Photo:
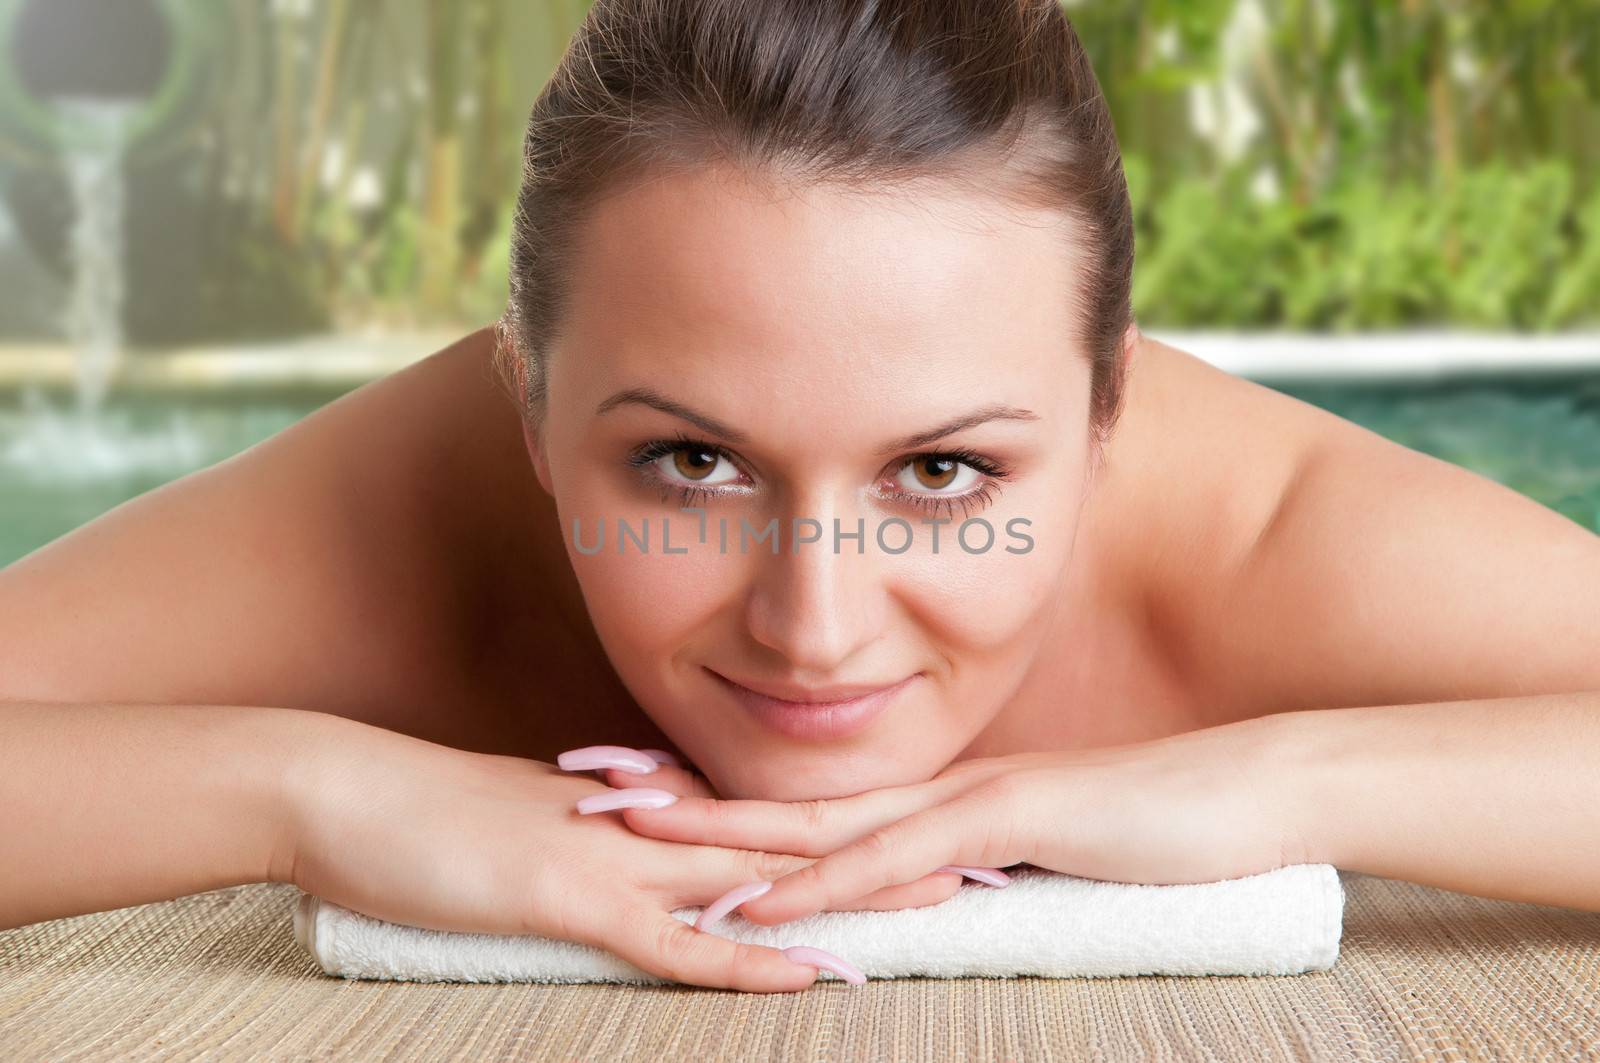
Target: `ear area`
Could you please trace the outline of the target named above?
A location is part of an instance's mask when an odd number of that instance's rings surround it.
[[[1122,348],[1122,358],[1125,366],[1131,362],[1135,351],[1138,347],[1142,338],[1142,334],[1136,322],[1130,320],[1123,337]]]
[[[524,441],[539,484],[545,492],[553,497],[553,487],[546,452],[535,432],[528,416],[522,415],[522,422]]]
[[[510,341],[509,331],[502,324],[496,328],[496,342],[500,345],[497,355],[510,363],[518,401],[517,411],[522,430],[525,447],[539,483],[545,492],[553,496],[552,480],[541,432],[535,430],[533,413],[529,408],[529,374],[526,360]]]
[[[519,410],[526,411],[528,404],[528,381],[525,361],[516,346],[506,320],[502,318],[493,324],[494,351],[493,360],[503,373],[508,366],[511,372]]]
[[[1135,370],[1136,363],[1141,360],[1139,353],[1142,349],[1145,337],[1135,321],[1130,320],[1124,331],[1117,365],[1115,367],[1119,393],[1126,391],[1131,376]]]

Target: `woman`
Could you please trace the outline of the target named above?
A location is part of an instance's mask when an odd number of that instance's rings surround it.
[[[283,881],[385,919],[450,930],[541,934],[591,943],[675,981],[759,991],[802,989],[818,968],[686,926],[667,913],[733,895],[757,923],[823,910],[937,904],[971,874],[1024,862],[1090,877],[1149,883],[1211,881],[1312,861],[1495,896],[1600,909],[1600,784],[1600,539],[1523,496],[1142,337],[1130,318],[1131,217],[1111,120],[1078,40],[1053,0],[599,0],[533,112],[505,321],[347,396],[248,452],[130,502],[0,573],[6,875],[0,883],[1,926],[262,880]]]

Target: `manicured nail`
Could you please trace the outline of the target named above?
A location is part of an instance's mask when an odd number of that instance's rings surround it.
[[[624,808],[655,809],[665,807],[678,800],[678,796],[664,790],[646,787],[633,787],[592,794],[578,800],[575,807],[580,814],[588,814]]]
[[[785,958],[796,964],[812,966],[832,971],[851,984],[865,984],[867,979],[863,972],[847,961],[823,950],[806,946],[790,946],[781,950]]]
[[[578,771],[612,768],[643,774],[657,771],[661,763],[642,751],[626,747],[610,745],[597,745],[566,751],[557,756],[557,765],[561,770]]]
[[[999,869],[954,865],[948,865],[935,869],[939,871],[954,872],[983,883],[997,887],[1004,887],[1009,883],[1010,877]]]
[[[666,750],[653,749],[642,749],[638,751],[660,764],[681,767],[682,763],[676,755]]]
[[[713,901],[704,909],[694,924],[696,929],[704,930],[720,920],[735,908],[744,903],[769,891],[774,883],[766,880],[755,880],[735,887]]]

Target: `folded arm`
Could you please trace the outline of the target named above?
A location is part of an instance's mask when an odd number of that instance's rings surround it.
[[[245,707],[118,704],[56,704],[0,701],[0,846],[7,868],[0,876],[0,929],[59,917],[127,906],[238,884],[289,880],[292,835],[285,781],[304,748],[317,742],[329,717],[305,710]]]
[[[1600,911],[1600,691],[1396,706],[1299,711],[1279,717],[1281,756],[1275,758],[1275,787],[1291,805],[1304,860],[1483,896]]]
[[[769,891],[740,906],[745,917],[764,924],[788,921],[878,890],[972,868],[1000,868],[1023,862],[1088,878],[1135,883],[1195,883],[1237,878],[1295,864],[1323,864],[1486,896],[1600,911],[1600,775],[1600,696],[1599,692],[1399,706],[1294,711],[1126,745],[961,761],[928,782],[871,790],[849,797],[799,802],[732,800],[686,794],[665,808],[625,808],[620,815],[632,830],[653,838],[815,856],[816,862],[778,877]],[[611,771],[612,786],[648,785],[649,776]]]
[[[1328,417],[1326,433],[1241,561],[1193,604],[1190,653],[1209,698],[1245,716],[1281,718],[1286,770],[1275,787],[1298,806],[1310,860],[1482,895],[1600,910],[1600,569],[1600,536],[1506,486]]]

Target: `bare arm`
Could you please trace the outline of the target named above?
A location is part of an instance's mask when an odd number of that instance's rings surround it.
[[[1299,711],[1272,718],[1271,726],[1282,726],[1281,755],[1271,759],[1276,791],[1288,796],[1304,847],[1303,860],[1477,895],[1600,911],[1600,691],[1394,706]]]
[[[608,790],[604,784],[530,759],[458,750],[337,716],[306,710],[207,705],[61,704],[0,702],[0,848],[8,859],[0,883],[0,929],[256,881],[281,881],[386,921],[461,932],[543,935],[599,947],[667,980],[758,991],[793,991],[814,982],[818,969],[773,947],[739,944],[689,926],[670,912],[687,904],[705,905],[740,883],[784,873],[808,861],[775,854],[665,843],[635,836],[614,818],[581,815],[576,801]],[[867,907],[906,907],[904,895]]]
[[[1229,579],[1197,601],[1189,660],[1200,662],[1216,704],[1245,707],[1236,716],[1283,714],[1287,768],[1262,768],[1300,809],[1311,860],[1481,895],[1600,909],[1600,639],[1600,536],[1486,478],[1318,413],[1323,435]]]
[[[8,928],[67,915],[106,910],[255,881],[290,881],[293,836],[288,777],[307,749],[329,732],[327,715],[303,710],[247,707],[0,702],[0,849],[6,853],[7,872],[0,876],[0,927]]]

